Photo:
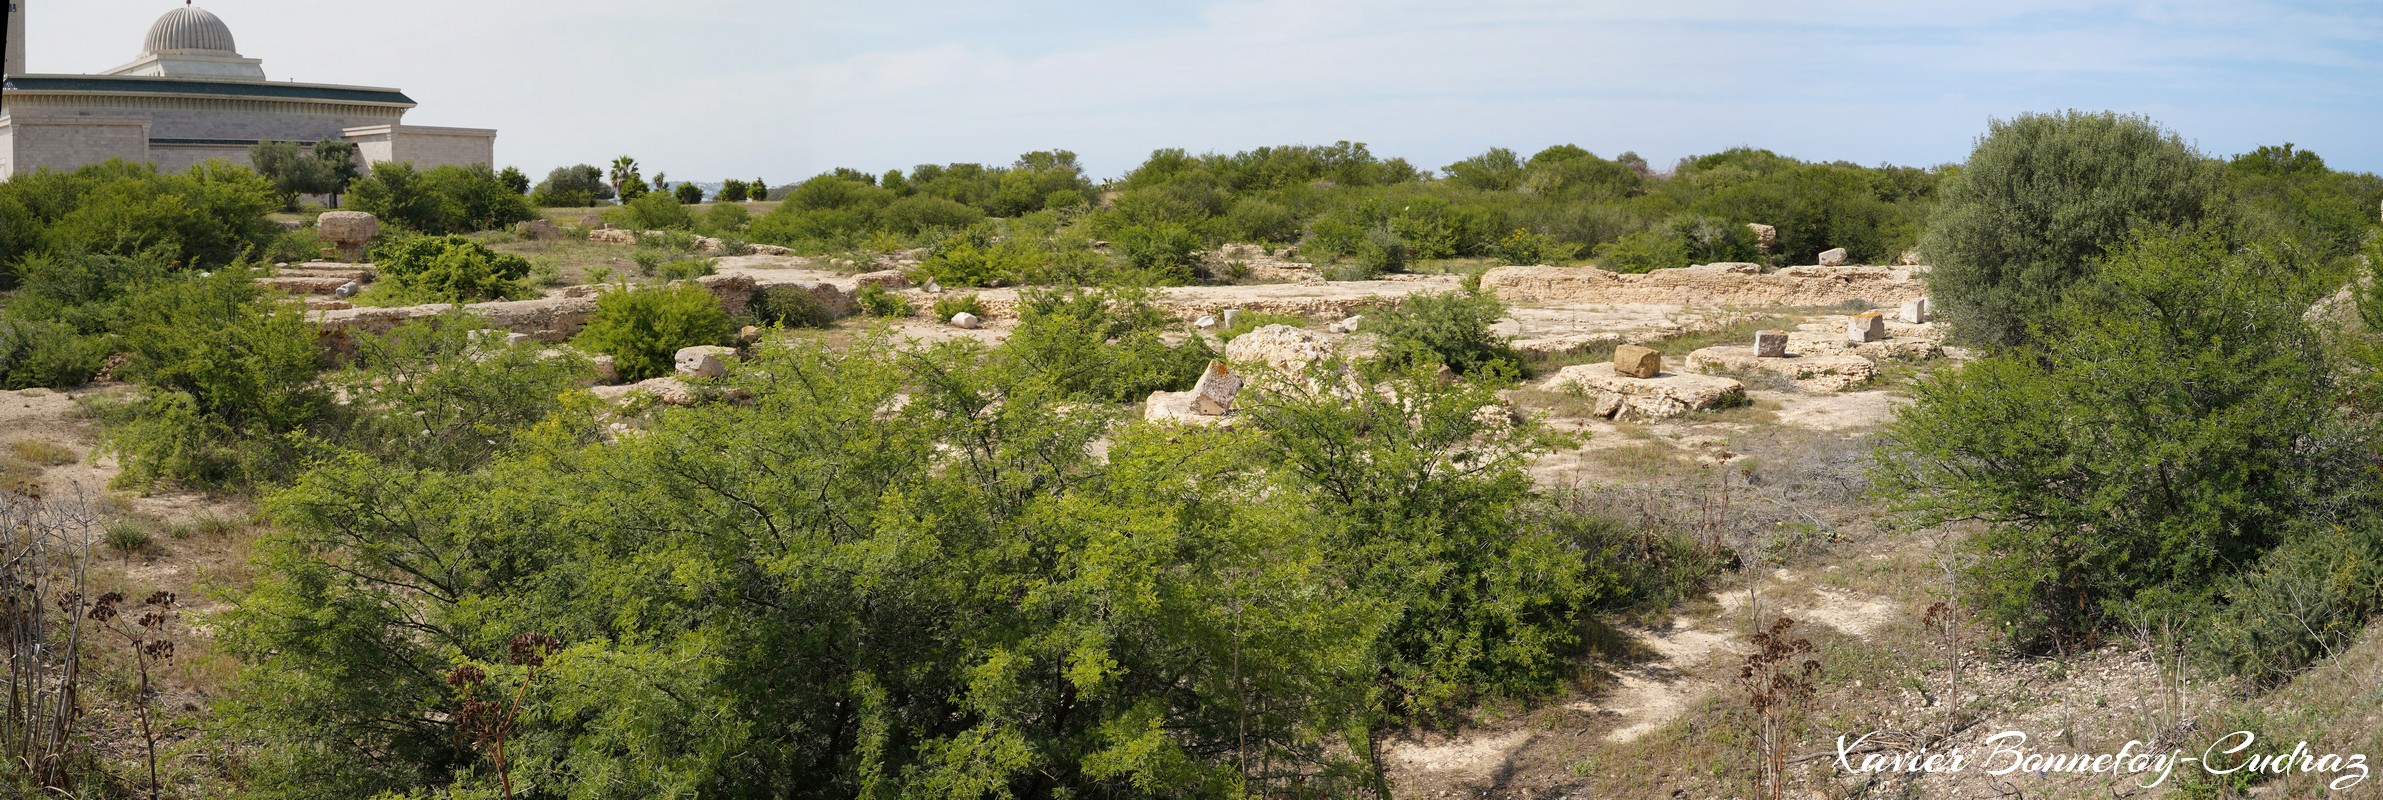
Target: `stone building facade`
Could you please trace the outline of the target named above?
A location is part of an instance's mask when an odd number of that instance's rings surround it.
[[[495,130],[405,125],[402,117],[417,104],[397,89],[267,81],[260,61],[240,56],[228,27],[212,14],[192,6],[177,7],[152,25],[139,58],[100,75],[23,74],[23,0],[10,3],[8,73],[0,82],[0,180],[41,169],[66,170],[111,159],[155,163],[161,170],[178,171],[212,158],[247,165],[249,147],[261,141],[292,141],[309,145],[324,139],[356,142],[362,162],[405,161],[424,169],[445,165],[493,164]]]

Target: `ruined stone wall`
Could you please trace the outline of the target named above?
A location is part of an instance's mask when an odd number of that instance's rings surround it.
[[[1591,267],[1520,266],[1495,268],[1484,274],[1480,286],[1510,304],[1644,304],[1817,307],[1854,303],[1889,306],[1927,295],[1921,276],[1926,268],[1796,266],[1765,274],[1750,264],[1716,264],[1676,269],[1658,270],[1644,274],[1619,274]]]
[[[592,290],[585,294],[520,301],[489,302],[463,306],[464,310],[480,317],[494,328],[527,335],[545,343],[561,343],[579,332],[595,309],[601,287],[573,287]],[[410,322],[440,316],[455,308],[446,304],[386,308],[350,308],[319,311],[309,315],[319,327],[322,347],[339,361],[356,354],[358,336],[384,334]],[[756,291],[777,286],[800,286],[817,294],[831,311],[840,315],[851,314],[854,308],[850,295],[832,284],[810,280],[759,281],[743,275],[720,275],[697,279],[697,283],[712,291],[725,311],[733,315],[745,314]]]

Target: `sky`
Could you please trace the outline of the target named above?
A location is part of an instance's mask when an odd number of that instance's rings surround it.
[[[783,184],[842,165],[877,172],[924,163],[1008,163],[1029,150],[1072,149],[1095,178],[1121,176],[1159,147],[1210,153],[1351,139],[1430,170],[1497,146],[1527,154],[1564,142],[1609,156],[1633,150],[1657,165],[1741,145],[1805,159],[1923,166],[1963,161],[1991,119],[2070,108],[2144,114],[2219,157],[2290,140],[2342,169],[2383,172],[2383,3],[2372,0],[1990,0],[1461,0],[1220,0],[1215,2],[1016,0],[723,0],[534,2],[530,0],[216,0],[205,2],[274,80],[400,87],[419,103],[407,123],[498,128],[497,159],[531,173],[628,154],[677,180],[755,179]],[[182,0],[27,0],[29,72],[96,73],[134,59],[150,22]]]

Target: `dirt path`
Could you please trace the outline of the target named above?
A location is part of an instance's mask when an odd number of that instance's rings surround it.
[[[1423,796],[1457,787],[1473,789],[1505,781],[1528,752],[1542,745],[1554,747],[1589,736],[1597,743],[1626,745],[1659,730],[1726,685],[1727,663],[1751,650],[1744,640],[1750,623],[1746,610],[1748,597],[1744,589],[1730,589],[1709,597],[1720,611],[1707,615],[1682,614],[1660,629],[1628,632],[1637,645],[1653,655],[1645,660],[1617,668],[1617,684],[1601,695],[1579,698],[1562,706],[1573,714],[1563,726],[1519,720],[1454,735],[1393,740],[1386,752],[1402,787],[1414,787]],[[1795,572],[1780,569],[1765,577],[1757,588],[1763,615],[1780,613],[1864,638],[1906,609],[1891,599],[1815,585]]]

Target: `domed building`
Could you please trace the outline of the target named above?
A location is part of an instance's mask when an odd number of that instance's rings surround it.
[[[241,55],[231,29],[216,15],[190,4],[172,9],[151,25],[137,59],[99,75],[24,74],[25,0],[9,1],[7,73],[0,81],[0,180],[41,169],[66,170],[111,159],[153,163],[164,171],[180,171],[211,158],[247,165],[249,148],[261,141],[293,141],[308,145],[324,139],[355,142],[363,162],[404,161],[425,169],[445,165],[493,164],[494,130],[406,125],[401,120],[417,104],[400,91],[388,88],[268,81],[261,61]]]

